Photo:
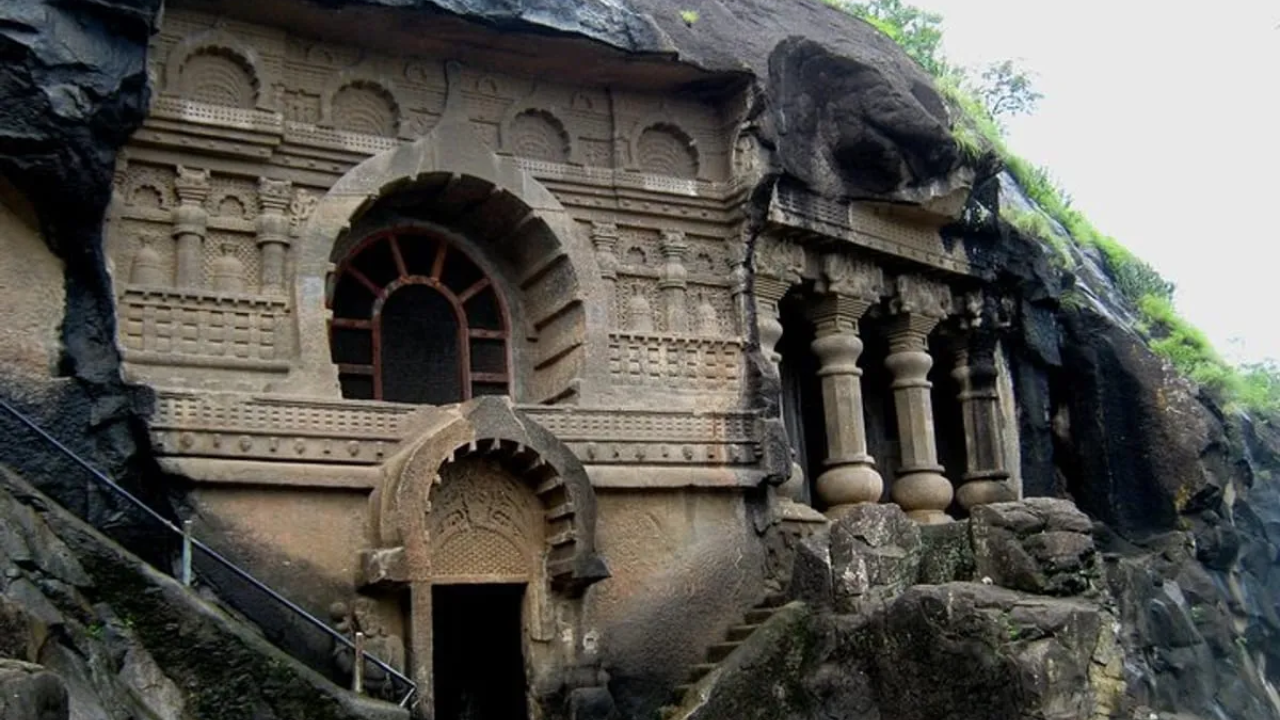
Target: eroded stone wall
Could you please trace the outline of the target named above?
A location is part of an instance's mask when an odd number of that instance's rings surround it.
[[[60,358],[60,334],[65,305],[64,270],[62,261],[51,252],[39,229],[38,220],[30,206],[19,192],[0,177],[0,297],[5,297],[6,319],[0,328],[0,362],[10,371],[16,370],[42,377],[54,375]]]

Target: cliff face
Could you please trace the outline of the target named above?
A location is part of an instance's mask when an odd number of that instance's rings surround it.
[[[1115,310],[1120,295],[1101,271],[1070,278],[1053,268],[1041,246],[998,220],[999,184],[990,160],[969,168],[960,158],[944,104],[924,73],[873,28],[814,2],[765,0],[701,2],[691,23],[677,0],[566,3],[549,1],[419,0],[415,3],[324,0],[327,7],[451,15],[512,32],[552,35],[683,68],[690,89],[738,81],[751,89],[745,117],[768,162],[764,183],[795,183],[821,195],[928,205],[946,201],[973,183],[966,210],[947,234],[998,269],[986,280],[1021,299],[1008,344],[1020,411],[1024,484],[1029,495],[1070,497],[1099,524],[1090,529],[1098,563],[1083,574],[1088,601],[1064,601],[1022,624],[1057,639],[1043,647],[1066,652],[1081,694],[1120,684],[1127,699],[1091,706],[1105,717],[1128,717],[1139,708],[1204,717],[1265,718],[1280,712],[1273,683],[1280,664],[1280,491],[1271,474],[1280,469],[1280,435],[1268,421],[1227,416],[1155,356]],[[41,1],[0,5],[0,175],[30,205],[36,232],[60,259],[66,287],[55,380],[8,368],[0,376],[0,392],[99,465],[145,494],[160,475],[145,450],[147,394],[122,382],[100,234],[117,150],[141,122],[147,104],[146,47],[160,4],[157,0]],[[888,673],[891,659],[917,670],[960,671],[952,664],[985,663],[984,689],[1039,667],[998,618],[1017,614],[1042,587],[990,588],[979,583],[897,591],[882,611],[857,616],[814,600],[786,617],[804,631],[784,631],[769,653],[794,641],[797,702],[768,717],[816,717],[833,708],[857,707],[848,717],[910,717],[911,687],[939,687],[929,704],[943,717],[952,698],[972,697],[973,687],[942,682],[943,676]],[[35,442],[3,455],[61,503],[165,558],[141,523],[86,487],[61,456]],[[939,607],[967,609],[973,633],[940,655],[928,632],[954,619],[936,615]],[[1051,717],[1053,691],[977,707],[1018,707],[1019,717]],[[912,571],[912,581],[960,583],[984,576],[954,569],[937,574]],[[1106,667],[1118,657],[1119,673],[1091,675],[1090,662]],[[1085,302],[1063,302],[1073,282],[1084,288]],[[10,437],[21,437],[6,414],[0,421]],[[862,657],[879,652],[886,662],[868,667]],[[743,708],[745,701],[729,690],[726,703]],[[1104,641],[1117,648],[1111,656],[1097,654]]]

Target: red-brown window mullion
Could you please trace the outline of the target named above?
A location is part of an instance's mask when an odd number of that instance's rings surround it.
[[[403,277],[410,275],[407,269],[397,241],[397,236],[388,234],[387,239],[399,276]]]
[[[460,350],[459,355],[460,377],[463,400],[469,400],[472,396],[470,360],[470,351],[469,328],[464,320],[460,320],[457,339]]]
[[[438,281],[442,274],[444,264],[448,249],[448,245],[443,241],[437,241],[437,252],[432,265],[431,274],[431,278]]]
[[[363,330],[369,330],[371,326],[370,320],[365,319],[343,318],[331,318],[330,323],[332,328]]]

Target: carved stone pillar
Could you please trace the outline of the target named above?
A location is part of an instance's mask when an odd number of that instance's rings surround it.
[[[965,297],[966,311],[961,321],[964,332],[959,338],[952,375],[960,386],[958,398],[962,413],[966,455],[966,470],[956,494],[959,502],[967,511],[978,505],[1013,500],[1015,496],[1007,482],[1010,476],[1005,460],[997,381],[995,320],[986,299],[978,292]]]
[[[818,359],[827,443],[827,456],[824,461],[825,470],[816,478],[816,495],[827,507],[828,516],[838,514],[845,506],[879,502],[883,489],[883,481],[867,451],[866,431],[861,383],[862,372],[857,363],[864,346],[858,335],[858,320],[873,304],[872,299],[832,294],[825,297],[812,312],[816,336],[811,347]]]
[[[175,285],[180,288],[198,288],[203,286],[204,241],[207,234],[208,214],[203,205],[210,192],[209,171],[178,166],[175,189],[180,204],[173,211],[174,228],[173,233],[176,245]]]
[[[888,326],[889,352],[885,364],[893,378],[892,386],[901,450],[901,462],[891,493],[892,499],[918,522],[938,523],[950,521],[945,512],[953,499],[953,489],[937,459],[933,411],[930,392],[932,385],[927,378],[934,361],[928,351],[927,337],[950,309],[950,292],[944,285],[913,276],[899,276],[896,295],[892,304],[893,315]]]
[[[815,481],[817,496],[827,507],[828,515],[839,514],[843,508],[857,504],[879,502],[883,489],[883,481],[867,448],[865,414],[861,384],[862,371],[857,364],[864,346],[858,335],[858,323],[869,308],[878,303],[883,292],[883,276],[879,266],[842,255],[827,255],[822,258],[822,272],[818,290],[826,294],[809,312],[815,327],[815,339],[810,346],[818,360],[828,452],[824,462],[825,469]]]
[[[687,305],[687,271],[684,265],[684,258],[688,248],[684,233],[677,231],[663,231],[659,247],[665,262],[658,285],[662,298],[666,332],[686,332],[689,328]]]
[[[278,295],[283,294],[285,285],[285,258],[289,244],[290,220],[285,214],[292,198],[292,184],[288,181],[263,178],[259,180],[259,200],[261,209],[257,222],[257,243],[261,257],[260,289],[263,294]]]
[[[610,327],[619,327],[616,304],[617,300],[617,270],[619,262],[616,252],[619,237],[616,224],[607,222],[592,222],[591,239],[595,250],[598,266],[606,291],[605,303],[608,309],[609,323]]]

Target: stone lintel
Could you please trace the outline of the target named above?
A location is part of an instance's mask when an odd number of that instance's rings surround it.
[[[380,468],[376,466],[344,466],[332,465],[191,457],[163,457],[158,461],[162,469],[169,473],[180,475],[200,484],[219,485],[244,485],[307,488],[345,489],[356,491],[370,491],[377,487],[382,477]]]
[[[766,473],[757,469],[720,467],[690,467],[686,466],[668,467],[647,465],[615,466],[586,465],[585,468],[594,488],[639,489],[659,489],[666,490],[697,487],[704,488],[742,488],[758,486],[766,480]]]

